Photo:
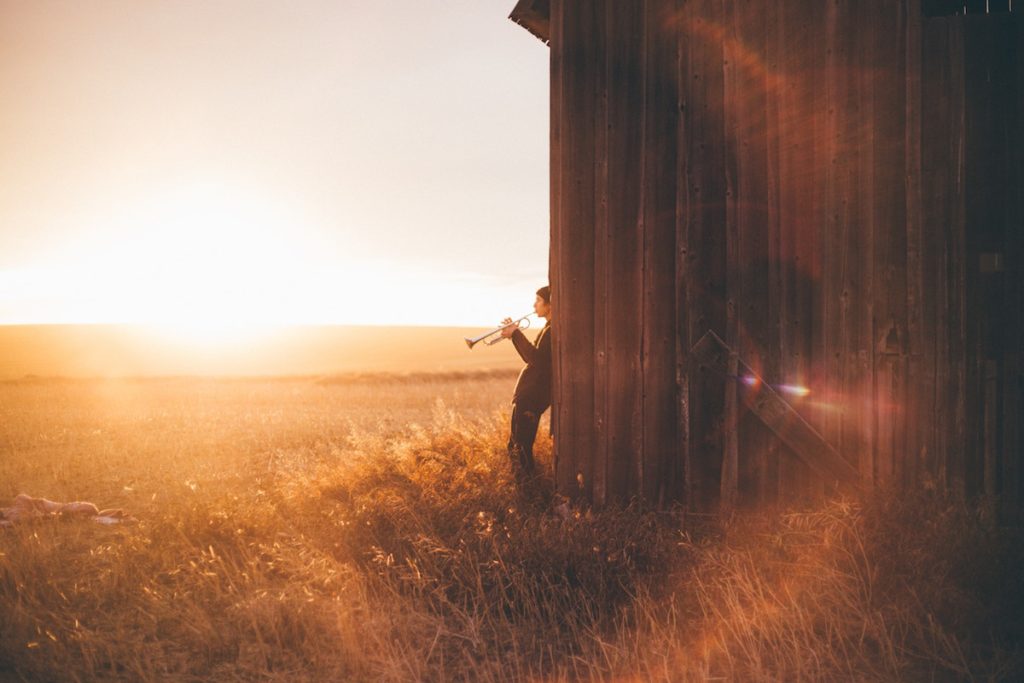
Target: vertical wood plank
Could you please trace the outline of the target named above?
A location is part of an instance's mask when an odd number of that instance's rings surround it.
[[[575,403],[573,413],[577,423],[574,443],[576,451],[576,478],[580,488],[580,497],[587,502],[593,502],[595,437],[594,430],[594,320],[593,315],[595,284],[594,251],[594,236],[596,221],[596,165],[597,130],[601,123],[597,116],[602,71],[591,66],[601,63],[594,36],[601,33],[601,4],[589,3],[572,3],[572,11],[566,14],[566,41],[577,61],[570,66],[579,85],[573,92],[573,107],[572,176],[575,192],[570,194],[571,212],[568,227],[569,242],[567,258],[571,271],[569,285],[572,298],[569,312],[575,323],[572,328],[576,335],[570,347],[573,353],[569,376]]]
[[[743,11],[742,0],[723,0],[723,52],[724,124],[725,218],[724,231],[726,258],[725,303],[726,322],[723,338],[731,349],[738,349],[739,343],[741,266],[740,259],[740,167],[743,161],[740,126],[745,124],[748,113],[741,98],[742,92],[741,76],[743,68],[740,52],[745,49],[737,30],[738,16]],[[720,484],[720,512],[727,516],[734,510],[738,494],[737,430],[738,418],[736,399],[736,359],[732,357],[726,379],[722,427],[723,436]]]
[[[1021,244],[1024,239],[1024,215],[1022,203],[1024,177],[1021,173],[1024,127],[1021,88],[1024,84],[1021,69],[1024,64],[1020,15],[1002,18],[997,38],[1002,46],[1000,88],[1003,101],[998,105],[1003,139],[1007,141],[1003,152],[1006,156],[1000,189],[1004,194],[1003,231],[1000,248],[1004,256],[1000,264],[998,297],[1002,307],[1000,328],[998,332],[998,350],[1000,365],[1000,409],[999,422],[1000,458],[999,489],[1004,519],[1011,522],[1016,519],[1020,450],[1021,413],[1019,408],[1021,384],[1019,356],[1024,347],[1019,332],[1024,316],[1024,304],[1017,295],[1020,290],[1021,264],[1024,254]]]
[[[872,12],[879,36],[875,57],[875,75],[874,142],[875,168],[874,181],[876,234],[874,241],[875,278],[874,295],[874,346],[876,354],[876,402],[877,452],[876,475],[881,483],[898,483],[903,474],[905,409],[906,301],[906,211],[904,178],[905,160],[904,138],[905,120],[905,79],[906,35],[903,8],[883,1],[878,12]]]
[[[779,79],[775,94],[775,125],[777,145],[777,198],[776,202],[777,220],[772,222],[774,230],[770,244],[772,250],[769,254],[775,333],[775,348],[773,363],[778,372],[773,376],[792,381],[791,340],[791,322],[793,315],[790,297],[791,281],[789,274],[793,267],[792,236],[795,232],[793,199],[803,178],[795,164],[795,113],[798,107],[803,75],[798,69],[793,56],[795,49],[790,47],[798,33],[786,4],[775,4],[777,15],[775,29],[768,38],[770,49],[777,57]],[[774,464],[774,480],[765,485],[777,504],[784,490],[786,458],[779,448],[774,450],[774,460],[769,457],[769,468]]]
[[[690,72],[689,63],[688,37],[685,32],[686,0],[675,0],[673,7],[673,24],[675,31],[677,102],[676,175],[675,296],[676,380],[677,388],[676,411],[676,427],[678,435],[680,467],[676,470],[673,485],[681,500],[688,508],[693,503],[692,454],[690,443],[690,388],[687,370],[689,348],[692,344],[689,334],[690,313],[687,307],[689,275],[687,265],[689,246],[689,194],[686,186],[689,175],[687,148],[688,112],[692,102],[687,77]]]
[[[984,412],[983,425],[984,473],[984,492],[993,499],[1001,493],[1004,470],[1002,431],[1005,350],[1003,344],[1006,326],[1015,314],[1005,309],[1003,278],[1005,274],[1005,235],[1010,226],[1013,202],[1008,200],[1013,191],[1010,181],[1012,170],[1010,145],[1006,144],[1012,139],[1014,79],[1011,78],[1014,58],[1010,32],[1006,23],[990,16],[984,19],[988,50],[986,57],[987,99],[976,104],[986,111],[985,166],[977,169],[980,182],[984,182],[987,193],[988,224],[983,227],[978,243],[980,296],[983,302],[981,328],[981,353]]]
[[[593,105],[594,125],[594,147],[593,156],[595,169],[594,216],[594,284],[593,393],[593,446],[590,473],[592,502],[597,506],[605,506],[608,496],[609,441],[611,437],[608,422],[610,392],[609,371],[609,342],[610,328],[615,322],[614,312],[609,309],[611,289],[616,285],[609,278],[612,258],[610,231],[616,228],[609,223],[609,113],[607,28],[610,22],[616,21],[614,3],[603,0],[594,0],[595,29],[590,38],[593,48],[593,71],[595,97]]]
[[[607,22],[609,34],[607,65],[608,79],[608,153],[607,224],[610,264],[606,279],[608,306],[612,319],[608,321],[608,359],[607,409],[609,462],[607,492],[610,501],[625,502],[640,489],[632,464],[643,451],[641,368],[643,233],[641,202],[642,171],[644,34],[643,3],[608,3],[608,11],[615,16]]]
[[[666,487],[672,480],[677,461],[675,354],[675,309],[676,141],[678,109],[676,62],[676,36],[673,21],[674,2],[670,0],[647,0],[645,24],[646,77],[645,81],[643,202],[644,210],[644,289],[643,312],[643,394],[644,444],[642,468],[642,489],[645,499],[660,506],[665,504],[673,494]]]
[[[736,214],[734,261],[732,265],[736,329],[736,348],[745,361],[760,375],[765,375],[769,336],[769,285],[767,256],[769,248],[768,90],[775,75],[769,69],[766,42],[768,14],[765,3],[754,0],[737,0],[730,23],[731,28],[727,46],[726,61],[735,65],[733,72],[732,105],[737,112],[733,119],[733,148],[736,154],[733,205]],[[741,497],[743,504],[754,505],[759,503],[758,489],[766,469],[767,447],[757,430],[740,428],[738,436]]]
[[[933,443],[932,434],[936,388],[935,379],[935,333],[924,323],[930,306],[925,302],[927,266],[925,260],[927,246],[922,228],[921,179],[921,34],[922,12],[919,0],[907,0],[903,6],[906,36],[904,89],[905,121],[903,144],[906,150],[905,167],[905,207],[907,238],[907,328],[908,372],[906,443],[909,480],[917,489],[930,477]],[[913,391],[908,390],[913,382]]]
[[[721,35],[715,31],[720,24],[719,6],[715,0],[693,0],[684,6],[682,26],[687,73],[680,75],[688,92],[687,123],[685,127],[687,232],[686,275],[686,307],[689,314],[689,340],[698,340],[709,329],[725,331],[724,289],[726,264],[722,227],[724,223],[724,145],[722,55]],[[720,378],[694,364],[688,371],[689,394],[700,398],[689,402],[692,504],[693,509],[710,510],[717,508],[720,486],[721,410],[724,400],[724,386]]]
[[[966,475],[967,457],[969,447],[967,434],[968,422],[968,325],[967,302],[966,189],[966,75],[963,18],[950,19],[949,45],[951,109],[953,116],[951,123],[949,140],[954,161],[953,206],[948,216],[947,251],[948,310],[950,335],[951,394],[949,401],[953,408],[950,423],[950,458],[946,466],[954,490],[967,493]]]
[[[797,245],[797,259],[802,265],[802,281],[797,289],[798,305],[801,310],[805,348],[802,373],[806,378],[803,383],[828,404],[832,400],[824,353],[824,328],[827,318],[825,307],[823,257],[825,231],[827,227],[828,190],[832,177],[830,167],[833,151],[830,121],[828,114],[828,74],[829,50],[833,47],[828,30],[829,18],[836,11],[834,3],[810,3],[804,5],[803,12],[808,15],[811,30],[808,53],[803,56],[811,66],[812,79],[810,84],[809,113],[812,148],[811,167],[815,174],[804,219],[806,228]],[[796,472],[795,491],[800,498],[817,498],[823,490],[806,466],[801,465]],[[809,414],[809,422],[822,432],[825,410]]]
[[[562,18],[563,0],[551,0],[549,21],[551,39],[549,44],[550,56],[549,72],[550,76],[549,116],[550,138],[550,208],[549,281],[552,288],[552,307],[557,318],[561,307],[563,235],[562,196],[562,178],[565,171],[563,149],[562,114],[564,94]],[[567,354],[562,339],[563,323],[556,318],[552,326],[552,393],[551,428],[554,438],[553,453],[556,487],[561,491],[565,492],[570,481],[571,461],[571,445],[561,426],[567,424],[567,415],[570,405],[564,392],[567,369],[564,362]]]
[[[784,327],[782,272],[784,257],[782,250],[781,187],[783,180],[781,173],[783,138],[785,112],[783,103],[786,89],[792,87],[790,75],[783,68],[784,51],[783,12],[778,3],[771,3],[767,6],[764,27],[764,46],[767,71],[766,78],[766,172],[766,242],[767,266],[765,270],[766,322],[767,339],[764,366],[765,376],[776,379],[783,376],[781,357],[783,352],[781,343]],[[762,440],[763,447],[759,450],[759,467],[761,471],[757,491],[758,504],[763,507],[777,504],[779,450],[774,439]]]
[[[953,389],[951,335],[959,332],[950,326],[950,281],[947,267],[950,217],[956,215],[956,151],[951,142],[957,139],[952,130],[954,112],[963,109],[952,82],[950,50],[950,20],[944,17],[928,19],[922,28],[922,52],[930,57],[922,62],[921,101],[929,103],[928,112],[919,109],[916,116],[920,120],[921,142],[921,167],[928,170],[921,178],[922,206],[921,238],[927,279],[923,288],[923,338],[933,340],[934,393],[931,410],[924,418],[929,428],[928,438],[932,446],[932,457],[927,466],[928,475],[942,488],[949,486],[947,462],[951,456],[950,429],[953,417]]]
[[[841,213],[841,233],[838,278],[830,292],[839,318],[835,326],[838,348],[833,350],[837,364],[835,410],[840,419],[837,447],[858,469],[869,486],[870,476],[864,477],[864,464],[870,465],[870,438],[865,433],[864,386],[869,377],[864,351],[869,345],[870,282],[867,278],[868,270],[864,253],[870,237],[870,194],[863,191],[865,174],[870,178],[870,170],[864,166],[870,158],[870,126],[865,123],[871,112],[870,88],[866,87],[871,77],[866,58],[871,54],[864,44],[871,39],[867,31],[844,31],[841,27],[857,27],[863,20],[859,7],[847,4],[841,13],[836,49],[839,83],[836,89],[836,103],[840,112],[839,147],[835,206]]]
[[[594,51],[590,36],[597,28],[597,13],[592,3],[559,4],[558,22],[561,41],[561,141],[563,172],[560,189],[559,309],[556,314],[560,322],[561,400],[566,408],[559,411],[559,447],[558,487],[566,494],[589,501],[592,484],[594,396],[593,392],[594,276],[595,167],[594,163],[596,79],[592,69]]]
[[[851,428],[857,435],[851,439],[857,449],[859,470],[865,486],[873,484],[876,478],[876,438],[874,402],[875,346],[873,342],[875,253],[874,248],[875,231],[875,142],[874,138],[875,96],[873,65],[878,37],[873,31],[862,30],[857,37],[857,105],[859,113],[857,187],[857,272],[851,279],[854,288],[855,306],[855,319],[851,349],[856,358],[850,364],[848,386],[854,416]]]
[[[861,273],[864,235],[860,222],[858,173],[865,129],[859,94],[865,82],[865,55],[857,40],[869,31],[847,30],[862,20],[862,13],[848,4],[836,5],[837,10],[830,22],[829,39],[829,115],[833,149],[828,196],[827,237],[823,242],[824,259],[825,331],[823,356],[830,389],[829,409],[824,412],[824,437],[845,456],[855,459],[860,448],[860,406],[856,398],[861,380],[857,338],[861,308],[864,304]]]
[[[727,364],[727,379],[725,389],[724,416],[724,443],[721,474],[720,511],[723,517],[728,517],[736,509],[739,475],[738,446],[739,413],[737,392],[738,384],[737,378],[739,365],[737,351],[730,351]]]
[[[933,237],[934,253],[930,258],[935,274],[936,383],[935,438],[937,446],[935,476],[943,488],[965,494],[965,474],[967,443],[966,330],[965,197],[965,65],[963,19],[958,16],[927,19],[924,29],[925,52],[933,57],[924,62],[923,101],[934,103],[929,112],[922,112],[922,166],[929,171],[924,177],[925,213],[925,230]]]
[[[997,93],[993,79],[999,77],[994,65],[992,23],[986,16],[969,16],[962,19],[964,31],[965,116],[965,204],[966,290],[967,426],[967,441],[965,471],[965,484],[969,496],[986,493],[985,471],[994,465],[986,462],[986,456],[995,457],[998,449],[986,449],[986,443],[992,441],[995,435],[987,430],[995,425],[986,422],[986,353],[989,340],[988,329],[992,320],[990,298],[992,292],[990,275],[981,273],[980,255],[991,250],[996,223],[1000,221],[993,183],[1001,180],[990,170],[998,165],[1004,143],[996,130],[997,121],[992,106]]]
[[[839,448],[845,402],[841,392],[846,348],[843,336],[848,311],[843,291],[848,281],[849,202],[845,194],[849,181],[849,172],[852,167],[850,157],[856,146],[847,127],[847,86],[853,73],[852,57],[849,47],[849,38],[857,33],[848,29],[858,20],[871,17],[875,12],[847,13],[848,4],[833,1],[825,3],[825,65],[821,114],[824,124],[824,132],[820,140],[823,155],[820,168],[825,181],[820,226],[820,242],[821,278],[816,289],[819,293],[818,320],[815,326],[816,390],[827,397],[827,408],[820,411],[817,417],[818,429],[826,441]]]
[[[1006,407],[1014,402],[1015,379],[1009,366],[1013,363],[1015,329],[1022,314],[1019,306],[1015,307],[1012,289],[1007,287],[1006,280],[1016,269],[1017,256],[1013,244],[1022,229],[1018,212],[1019,180],[1016,174],[1017,160],[1016,138],[1020,135],[1022,112],[1017,107],[1019,33],[1013,17],[990,16],[986,18],[988,52],[986,69],[989,101],[977,103],[985,112],[989,126],[984,152],[985,166],[978,169],[989,194],[989,222],[983,227],[979,236],[979,284],[983,301],[982,342],[985,371],[985,405],[984,436],[986,494],[1003,497],[1001,509],[1005,511],[1015,455],[1007,438],[1013,439],[1014,431],[1006,429],[1006,420],[1017,416]]]
[[[778,281],[779,359],[780,380],[791,384],[810,385],[811,333],[813,289],[816,285],[814,262],[817,224],[814,209],[819,173],[815,163],[815,136],[816,126],[815,85],[820,79],[820,64],[815,46],[820,40],[819,4],[795,3],[777,4],[781,15],[774,41],[781,56],[780,66],[783,77],[779,93],[779,238],[775,277]],[[780,498],[791,498],[807,485],[810,475],[806,465],[785,451],[779,451],[777,488]],[[812,414],[804,412],[804,417],[810,419]]]

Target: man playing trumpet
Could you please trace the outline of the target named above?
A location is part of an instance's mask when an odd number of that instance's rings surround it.
[[[513,395],[510,437],[507,451],[521,491],[535,475],[533,448],[541,414],[551,405],[552,365],[550,329],[552,312],[549,285],[537,290],[534,305],[536,316],[546,319],[546,324],[532,344],[512,318],[503,319],[502,337],[510,339],[526,365],[520,373]]]

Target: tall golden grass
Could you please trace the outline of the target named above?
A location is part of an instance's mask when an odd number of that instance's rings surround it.
[[[726,521],[646,510],[638,506],[594,512],[559,507],[547,485],[524,497],[514,487],[504,454],[510,376],[488,374],[274,381],[153,380],[135,381],[19,382],[0,385],[0,506],[20,492],[124,508],[140,520],[135,526],[107,527],[84,521],[43,521],[0,532],[0,680],[478,680],[482,681],[891,680],[1019,680],[1023,678],[1024,548],[1020,531],[1000,528],[986,509],[926,492],[828,503],[813,511],[751,515]],[[538,458],[550,467],[550,440],[538,439]]]

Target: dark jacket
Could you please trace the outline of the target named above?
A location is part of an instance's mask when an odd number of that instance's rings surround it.
[[[552,368],[550,326],[549,320],[538,335],[535,343],[531,343],[521,330],[516,330],[510,338],[519,354],[526,363],[518,378],[513,397],[513,402],[541,413],[551,405]]]

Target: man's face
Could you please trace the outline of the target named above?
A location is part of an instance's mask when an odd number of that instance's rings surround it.
[[[550,319],[551,309],[551,305],[545,301],[540,295],[535,296],[534,311],[538,316],[546,319]]]

